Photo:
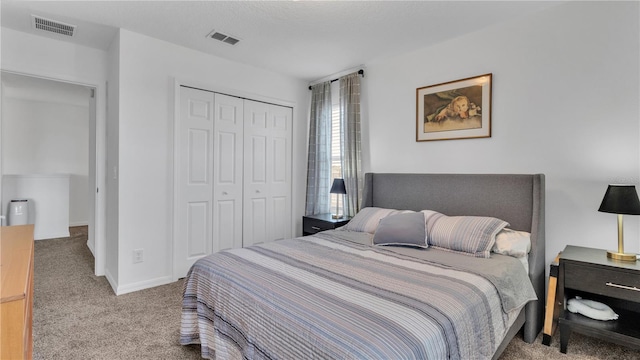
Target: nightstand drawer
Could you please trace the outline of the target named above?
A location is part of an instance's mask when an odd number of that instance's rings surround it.
[[[565,277],[565,287],[573,289],[636,302],[640,301],[640,277],[637,272],[625,271],[619,268],[612,270],[596,266],[583,265],[576,263],[566,262],[564,267]]]
[[[320,214],[303,216],[303,235],[311,235],[322,231],[335,229],[343,226],[348,223],[351,218],[349,217],[345,217],[338,219],[334,219],[330,213],[326,213],[324,214]]]
[[[305,218],[303,225],[303,232],[308,233],[316,233],[321,231],[330,230],[335,228],[335,224],[323,220],[310,218]]]

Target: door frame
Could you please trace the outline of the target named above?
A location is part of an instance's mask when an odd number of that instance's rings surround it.
[[[175,77],[173,78],[174,88],[174,105],[173,142],[173,166],[172,187],[173,191],[172,202],[172,223],[170,226],[172,235],[171,260],[172,281],[178,281],[181,276],[177,273],[175,268],[176,262],[174,257],[176,252],[177,240],[181,238],[177,231],[178,214],[177,211],[179,178],[178,180],[179,158],[179,150],[176,145],[179,141],[180,109],[180,86],[188,87],[205,91],[236,97],[247,100],[250,100],[292,108],[292,117],[296,114],[297,107],[294,102],[268,97],[245,91],[220,86],[212,83]],[[291,149],[292,169],[291,194],[290,205],[293,217],[293,193],[294,189],[293,170],[294,165],[293,156],[294,147],[292,143]],[[291,234],[295,234],[296,222],[292,217],[291,226]],[[296,122],[292,120],[292,135],[295,135],[294,127]]]
[[[94,207],[89,206],[89,210],[93,215],[89,214],[89,236],[93,233],[94,243],[93,249],[88,238],[87,245],[93,253],[94,257],[94,273],[97,277],[105,275],[106,255],[105,217],[106,212],[105,203],[105,193],[106,189],[104,175],[105,173],[104,164],[106,164],[105,151],[106,133],[105,120],[98,116],[98,109],[106,105],[101,94],[106,94],[106,86],[97,84],[71,80],[23,72],[1,69],[0,73],[13,74],[81,86],[94,90],[95,105],[89,115],[89,129],[95,129],[95,134],[89,134],[90,147],[95,151],[95,158],[89,157],[89,172],[94,171],[95,175],[93,184],[88,184],[88,188],[93,189],[94,197]],[[2,156],[0,147],[0,177],[4,172],[1,161]],[[94,219],[93,227],[90,221],[92,218]],[[0,135],[2,122],[0,121]],[[96,191],[101,188],[103,191]],[[92,144],[91,139],[95,139]]]

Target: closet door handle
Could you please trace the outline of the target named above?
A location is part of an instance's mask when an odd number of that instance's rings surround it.
[[[255,192],[259,194],[260,192],[260,190],[256,190]]]
[[[228,195],[228,194],[225,190],[224,192],[223,190],[222,195]]]

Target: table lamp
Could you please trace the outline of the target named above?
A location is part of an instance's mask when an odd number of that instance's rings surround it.
[[[330,192],[332,194],[338,194],[336,206],[336,213],[331,215],[334,220],[335,219],[339,219],[343,218],[343,214],[339,213],[340,196],[346,194],[346,190],[345,186],[344,179],[340,178],[336,178],[333,182]]]
[[[623,215],[640,215],[640,202],[634,185],[609,185],[598,211],[617,214],[618,236],[618,252],[610,251],[607,252],[607,257],[615,260],[628,261],[636,261],[636,254],[630,253],[624,253],[623,244]]]

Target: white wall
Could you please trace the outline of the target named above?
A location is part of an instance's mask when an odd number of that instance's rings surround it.
[[[547,263],[568,244],[617,250],[616,215],[597,212],[608,183],[638,183],[640,170],[639,6],[637,2],[586,2],[565,4],[517,21],[496,26],[443,43],[392,58],[367,64],[366,86],[364,103],[368,104],[368,123],[364,125],[365,171],[385,172],[480,173],[544,173],[546,177],[546,217]],[[416,88],[493,72],[492,138],[423,142],[415,142],[416,113]],[[625,216],[625,250],[637,252],[639,248],[638,216]]]
[[[96,258],[96,267],[102,261],[102,270],[118,294],[166,282],[171,278],[173,162],[173,88],[175,79],[227,90],[232,94],[294,105],[293,207],[295,230],[301,232],[301,218],[304,211],[308,94],[306,82],[225,60],[127,31],[123,29],[107,52],[2,28],[2,55],[0,68],[7,71],[96,86],[97,90],[97,119],[98,133],[106,134],[106,138],[97,138],[99,152],[98,175],[99,182],[101,201],[107,205],[105,213],[96,215],[103,217],[104,229],[95,229],[105,237],[102,243],[102,260]],[[133,265],[131,255],[132,249],[145,249],[145,262]]]
[[[107,76],[108,80],[107,87],[107,110],[108,120],[106,126],[106,180],[106,243],[105,247],[106,253],[106,258],[105,275],[115,291],[117,287],[119,276],[118,266],[119,234],[118,222],[119,214],[119,186],[117,172],[119,161],[119,74],[120,52],[120,38],[118,33],[112,42],[108,50],[107,57]]]
[[[2,27],[1,32],[1,50],[0,69],[11,72],[96,87],[97,114],[96,118],[97,134],[105,134],[106,104],[106,52],[96,49],[25,33]],[[97,220],[94,233],[90,232],[88,244],[92,249],[95,244],[95,264],[96,274],[101,276],[104,272],[105,254],[104,228],[98,226],[104,223],[105,214],[101,212],[102,208],[98,205],[96,216]],[[105,140],[104,136],[99,136],[96,140],[97,158],[97,185],[100,189],[104,189]],[[104,192],[98,194],[98,203],[104,204]]]
[[[2,138],[3,174],[70,174],[70,184],[68,206],[69,226],[88,225],[88,150],[89,128],[88,99],[87,106],[10,98],[4,95],[2,106]],[[3,204],[9,199],[3,199]],[[7,210],[3,207],[3,214]]]
[[[307,83],[296,79],[225,60],[122,29],[119,36],[119,88],[118,130],[119,144],[118,185],[119,189],[118,244],[118,269],[117,294],[169,282],[172,276],[173,170],[174,83],[176,79],[199,86],[227,89],[231,95],[241,94],[247,98],[272,99],[276,102],[286,102],[294,105],[294,142],[293,146],[294,180],[293,211],[297,232],[304,207],[305,167],[308,96]],[[144,262],[133,264],[133,249],[144,249]]]

